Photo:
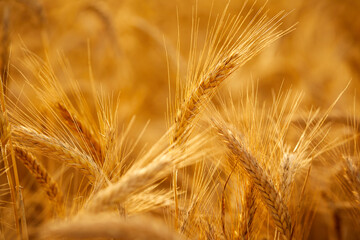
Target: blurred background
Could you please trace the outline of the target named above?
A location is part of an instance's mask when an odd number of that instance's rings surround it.
[[[1,0],[0,4],[2,24],[2,57],[1,61],[6,61],[7,50],[11,52],[10,69],[11,77],[15,81],[9,81],[10,91],[17,91],[15,86],[21,86],[22,74],[31,79],[30,69],[25,67],[26,58],[24,48],[43,59],[48,58],[59,80],[66,77],[58,58],[65,58],[68,65],[65,72],[71,72],[72,77],[80,82],[84,90],[89,86],[89,59],[95,81],[98,86],[121,94],[121,113],[124,121],[136,114],[136,124],[142,125],[151,118],[150,126],[145,136],[149,140],[162,135],[166,128],[164,124],[170,77],[170,87],[174,91],[178,48],[180,53],[180,76],[185,76],[190,43],[192,18],[196,14],[200,18],[199,41],[205,37],[208,18],[214,20],[217,14],[221,14],[227,1],[215,1],[199,0],[196,8],[196,0],[157,1],[126,0],[118,1],[92,1],[88,0],[70,1],[23,0],[9,1]],[[288,1],[270,0],[266,6],[270,16],[282,10],[293,12],[283,21],[286,27],[298,22],[296,30],[273,44],[234,74],[223,89],[231,89],[235,98],[238,92],[250,81],[258,81],[259,97],[265,99],[271,96],[272,90],[277,92],[282,85],[285,90],[290,87],[305,92],[304,104],[325,107],[329,105],[351,80],[346,96],[341,99],[344,108],[347,102],[353,102],[354,93],[359,83],[360,48],[358,43],[360,36],[360,19],[358,15],[360,2],[355,0],[333,1],[323,0],[319,1],[301,0]],[[234,0],[230,2],[229,13],[238,14],[245,1]],[[265,2],[258,1],[255,8],[261,7]],[[179,35],[180,48],[177,47]]]

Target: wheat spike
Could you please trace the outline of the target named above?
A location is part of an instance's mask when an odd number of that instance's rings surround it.
[[[164,176],[164,172],[174,164],[172,162],[174,159],[168,155],[163,155],[158,160],[151,163],[147,166],[139,169],[135,169],[131,170],[120,179],[120,181],[98,192],[90,204],[89,209],[91,211],[99,211],[104,208],[116,202],[121,202],[125,200],[131,194],[139,191],[146,188],[149,184],[153,183],[157,180]]]
[[[249,240],[251,238],[251,234],[253,226],[253,220],[254,220],[257,208],[256,203],[256,199],[255,186],[253,183],[249,183],[245,196],[245,202],[244,206],[245,206],[242,213],[242,218],[243,220],[241,228],[242,232],[241,237],[242,235],[245,240]]]
[[[235,41],[235,45],[227,46],[229,39],[225,39],[225,46],[219,50],[225,53],[220,53],[216,56],[208,56],[216,60],[211,59],[207,60],[209,62],[198,79],[191,79],[188,94],[182,101],[176,113],[175,120],[175,128],[173,136],[173,141],[185,141],[191,131],[192,123],[204,103],[209,101],[221,84],[236,70],[247,62],[270,44],[293,30],[293,27],[283,30],[278,30],[282,19],[286,16],[281,12],[276,15],[271,19],[267,19],[266,15],[261,16],[261,9],[245,28],[237,39],[230,39]],[[242,21],[234,22],[234,29],[241,28],[248,15]],[[218,45],[213,43],[215,50]]]
[[[38,151],[39,153],[58,160],[58,161],[62,161],[68,165],[76,168],[83,172],[88,179],[93,182],[100,173],[96,165],[93,161],[92,158],[67,144],[56,139],[37,132],[29,128],[23,127],[14,127],[13,134],[14,139],[18,144],[34,151]]]
[[[215,126],[222,140],[226,145],[233,155],[234,159],[238,161],[238,164],[251,179],[254,183],[256,188],[259,192],[262,200],[267,207],[279,231],[286,239],[290,238],[292,228],[291,221],[288,209],[282,199],[280,195],[276,190],[271,180],[264,171],[258,163],[256,159],[245,147],[242,143],[238,141],[233,132],[223,124],[222,127],[215,123]]]
[[[344,164],[345,172],[344,176],[347,183],[351,188],[352,195],[353,195],[357,203],[359,203],[360,201],[360,176],[359,172],[358,167],[354,162],[354,160],[349,156],[345,157],[344,158]]]
[[[91,155],[93,156],[94,161],[98,163],[100,167],[101,166],[103,165],[104,159],[100,142],[96,139],[93,132],[91,128],[89,128],[73,113],[64,105],[62,103],[58,102],[56,105],[56,107],[61,116],[64,120],[66,124],[73,133],[79,135],[79,138],[85,142],[85,150],[89,150]]]
[[[281,173],[282,171],[281,177],[280,190],[281,188],[282,197],[285,203],[288,203],[289,199],[290,199],[291,189],[294,180],[295,174],[298,169],[298,165],[295,158],[295,155],[290,153],[284,153],[284,155],[281,164]]]
[[[194,163],[200,159],[203,154],[207,154],[211,155],[208,151],[208,149],[204,147],[205,140],[201,135],[189,141],[185,146],[186,151],[177,149],[172,145],[167,147],[159,153],[152,157],[153,151],[157,150],[157,144],[134,165],[121,177],[119,181],[97,192],[89,203],[88,207],[89,211],[96,212],[115,203],[120,203],[124,201],[132,194],[145,189],[159,180],[170,174],[174,167],[183,167]],[[196,151],[202,147],[202,152]]]
[[[23,163],[24,165],[35,178],[37,182],[41,185],[46,193],[50,201],[54,202],[57,206],[62,203],[62,193],[56,182],[52,178],[46,170],[36,158],[30,153],[25,149],[15,144],[14,147],[15,154],[17,159]]]

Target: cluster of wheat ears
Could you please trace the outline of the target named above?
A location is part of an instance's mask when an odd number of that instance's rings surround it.
[[[302,107],[303,93],[283,87],[277,94],[263,102],[258,96],[258,80],[251,80],[236,97],[220,88],[228,82],[241,80],[230,78],[251,59],[275,42],[296,32],[296,25],[284,26],[283,21],[290,13],[283,11],[271,16],[266,5],[260,6],[246,2],[235,15],[229,13],[229,3],[225,4],[225,10],[207,22],[206,33],[199,36],[200,19],[195,15],[192,20],[192,31],[187,65],[179,53],[180,45],[173,47],[158,37],[154,40],[164,45],[169,69],[175,68],[175,79],[168,69],[171,86],[166,112],[167,129],[155,142],[144,146],[141,138],[147,130],[138,130],[138,138],[128,137],[135,119],[125,125],[122,120],[121,96],[99,85],[93,74],[91,43],[87,44],[88,80],[85,86],[73,78],[64,56],[56,63],[63,71],[54,68],[49,50],[51,43],[45,33],[38,36],[45,49],[44,57],[40,57],[22,45],[23,62],[21,67],[11,63],[11,48],[6,33],[9,22],[9,9],[4,7],[3,15],[0,101],[1,181],[0,239],[235,239],[308,239],[315,227],[322,228],[319,216],[327,216],[327,230],[336,239],[341,239],[359,226],[360,200],[359,153],[357,111],[355,105],[351,114],[336,114],[332,111],[348,88],[338,90],[338,96],[324,109]],[[117,41],[114,27],[108,16],[94,3],[87,6],[107,25],[106,30],[111,41]],[[37,1],[23,1],[42,18],[46,17]],[[147,24],[140,19],[136,19],[139,29]],[[354,227],[343,227],[344,218],[348,220]]]

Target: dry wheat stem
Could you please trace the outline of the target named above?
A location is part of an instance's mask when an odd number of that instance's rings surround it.
[[[7,178],[10,189],[11,198],[13,203],[13,207],[16,227],[18,233],[17,238],[27,240],[28,236],[25,212],[21,189],[18,175],[18,171],[12,144],[11,131],[11,127],[8,121],[8,117],[6,109],[5,96],[5,84],[9,76],[8,70],[9,66],[7,61],[7,65],[5,66],[4,77],[3,77],[1,72],[0,75],[1,84],[0,89],[1,113],[0,130],[1,150],[2,158],[4,162]],[[9,152],[12,162],[12,166],[14,181],[13,181],[9,163],[8,158]],[[6,12],[9,8],[5,8],[5,16],[10,13]],[[6,146],[9,146],[9,151],[7,150]],[[7,59],[10,56],[6,56]]]
[[[42,165],[32,154],[28,152],[28,150],[21,147],[15,144],[14,149],[17,160],[23,163],[24,165],[35,178],[38,183],[39,183],[46,193],[50,201],[54,202],[55,206],[58,207],[62,202],[62,193],[57,184]]]
[[[55,238],[78,239],[100,238],[113,239],[121,239],[125,240],[129,239],[142,239],[146,240],[157,239],[162,240],[179,239],[177,235],[156,219],[147,217],[140,217],[124,219],[117,216],[87,215],[80,218],[65,222],[53,222],[55,223],[45,225],[40,231],[39,235],[41,239]]]
[[[174,201],[175,211],[174,223],[174,227],[177,231],[178,229],[178,224],[179,226],[178,220],[179,216],[179,212],[178,196],[177,188],[178,188],[177,184],[178,178],[178,170],[175,168],[174,167],[172,175],[173,174],[172,180],[173,188]]]
[[[22,236],[22,240],[28,240],[29,238],[28,233],[26,216],[25,211],[25,206],[23,197],[22,190],[20,187],[17,191],[17,201],[18,210],[20,214],[21,218],[21,223],[20,221],[21,226]]]
[[[14,185],[12,177],[10,170],[9,162],[7,158],[7,154],[5,150],[7,148],[3,144],[1,148],[2,158],[4,162],[4,165],[7,178],[10,190],[10,193],[13,207],[15,222],[16,227],[19,233],[20,233],[20,226],[18,221],[19,217],[17,206],[16,196],[14,188]],[[19,236],[18,237],[19,239]]]
[[[59,140],[45,135],[37,132],[34,130],[29,128],[16,126],[13,131],[13,137],[16,142],[21,146],[25,147],[31,150],[63,162],[68,165],[77,169],[84,173],[87,178],[92,182],[99,176],[100,172],[98,168],[91,158],[87,155],[81,152],[77,149]]]
[[[289,239],[290,237],[292,227],[289,212],[287,207],[283,201],[280,195],[276,190],[274,185],[265,172],[261,167],[258,162],[256,158],[244,147],[242,143],[238,141],[233,132],[223,124],[221,126],[215,123],[215,126],[217,130],[219,135],[228,148],[231,152],[233,156],[238,162],[238,164],[251,179],[254,183],[256,188],[259,192],[262,200],[267,207],[280,233],[282,233],[285,238]]]
[[[226,211],[225,198],[225,191],[231,176],[233,172],[233,169],[229,175],[226,180],[222,191],[221,206],[221,216],[222,228],[223,234],[226,240],[228,239],[227,232],[226,232],[225,215]]]

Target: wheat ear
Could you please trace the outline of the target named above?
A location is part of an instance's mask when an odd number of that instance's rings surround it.
[[[247,190],[245,194],[245,202],[242,214],[243,220],[241,228],[243,239],[247,240],[250,239],[252,231],[253,224],[253,220],[254,220],[257,208],[256,203],[256,198],[255,185],[251,182],[247,188]]]
[[[351,188],[352,195],[353,195],[357,203],[360,203],[360,175],[359,170],[353,159],[349,156],[345,157],[344,156],[345,173],[345,177],[346,181]]]
[[[46,193],[50,201],[51,201],[57,206],[61,205],[62,201],[62,193],[57,184],[42,165],[34,156],[25,149],[16,144],[15,143],[14,148],[16,159],[24,164],[24,165],[35,178],[38,183],[39,183]]]
[[[117,202],[123,202],[131,194],[139,191],[146,188],[150,184],[160,179],[163,175],[164,170],[169,168],[172,164],[172,158],[164,154],[160,159],[149,164],[145,167],[138,169],[129,170],[129,172],[122,177],[119,182],[115,183],[100,191],[95,195],[92,201],[89,206],[89,211],[99,211],[108,206]]]
[[[224,185],[222,192],[221,203],[221,216],[222,230],[225,240],[229,239],[228,238],[226,230],[225,218],[226,208],[225,202],[226,203],[225,195],[225,191],[228,184],[231,176],[233,172],[232,170],[231,172],[227,178]]]
[[[267,207],[271,215],[273,220],[279,231],[286,239],[290,239],[291,231],[292,227],[289,212],[287,207],[284,203],[280,195],[276,190],[271,180],[263,169],[262,169],[257,160],[246,148],[242,143],[238,141],[233,132],[223,124],[220,126],[214,123],[218,133],[222,140],[226,145],[231,152],[235,160],[237,160],[238,164],[242,169],[250,178],[253,182],[256,188],[260,194],[262,200]]]
[[[103,189],[95,194],[88,204],[89,211],[95,212],[115,203],[120,203],[127,199],[131,195],[148,187],[170,174],[174,167],[184,167],[194,163],[206,154],[211,155],[215,153],[207,151],[210,150],[204,146],[205,142],[205,138],[200,134],[199,136],[195,137],[184,146],[186,150],[182,149],[178,149],[171,145],[164,148],[162,139],[140,159],[121,177],[119,181]],[[202,152],[197,150],[202,147]]]
[[[110,40],[112,44],[113,49],[114,49],[117,56],[121,56],[122,54],[117,35],[117,32],[111,17],[111,15],[107,8],[102,4],[99,2],[92,2],[86,4],[83,9],[86,10],[92,11],[99,19],[103,25]]]
[[[259,11],[255,17],[245,29],[243,33],[236,39],[234,46],[229,47],[231,50],[221,49],[225,51],[225,53],[218,54],[223,58],[217,56],[218,62],[210,64],[207,69],[204,69],[204,74],[200,76],[199,80],[194,81],[191,89],[190,87],[189,95],[185,98],[176,112],[175,123],[175,130],[173,136],[173,141],[185,141],[191,130],[191,123],[199,112],[201,107],[205,102],[210,100],[220,85],[236,70],[247,62],[270,44],[293,30],[293,26],[285,30],[277,30],[281,24],[281,21],[286,15],[279,13],[270,19],[267,19],[265,15],[256,20],[261,11]],[[241,27],[243,23],[242,21],[238,26],[235,27]]]
[[[61,103],[56,103],[56,107],[61,117],[62,117],[65,122],[67,127],[75,134],[79,135],[79,138],[84,142],[86,150],[88,150],[97,164],[101,167],[104,161],[102,150],[100,142],[96,138],[91,128],[87,127],[76,115],[76,114],[70,111],[66,106]]]
[[[16,126],[18,127],[14,127],[13,134],[14,141],[20,145],[25,147],[31,150],[63,162],[68,165],[77,169],[84,173],[87,178],[93,183],[95,179],[99,174],[99,170],[96,165],[93,161],[91,157],[81,152],[77,149],[59,140],[45,135],[37,132],[34,130],[26,127],[20,126],[22,127]]]

